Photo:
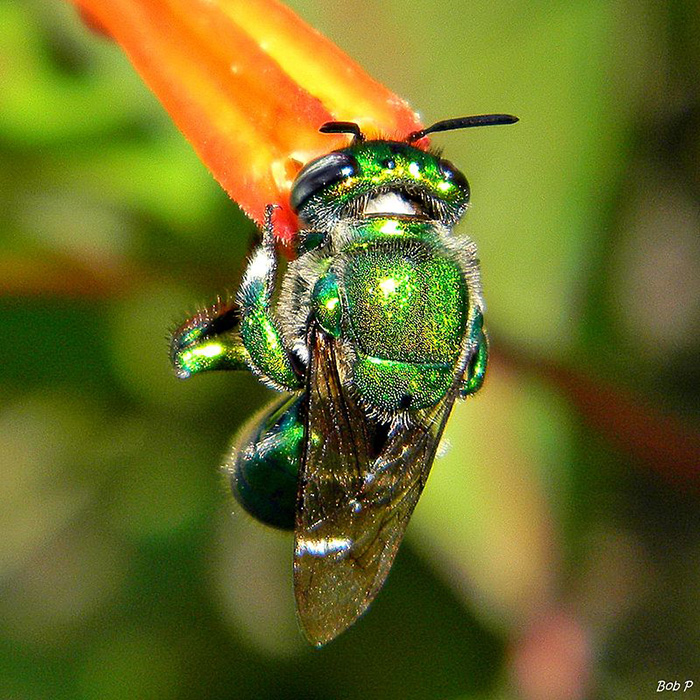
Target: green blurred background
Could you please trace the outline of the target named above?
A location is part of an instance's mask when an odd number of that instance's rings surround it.
[[[456,409],[448,430],[449,450],[438,460],[387,584],[364,620],[322,651],[309,649],[296,628],[291,587],[291,538],[263,529],[237,511],[217,470],[231,434],[272,395],[250,376],[225,374],[178,382],[169,369],[166,338],[171,325],[224,290],[234,291],[257,231],[222,192],[114,45],[88,32],[60,0],[3,0],[0,4],[0,317],[5,349],[0,372],[0,699],[222,698],[331,700],[337,698],[496,700],[632,699],[650,697],[661,680],[696,683],[683,697],[700,697],[700,544],[698,439],[700,384],[700,11],[697,2],[392,0],[298,1],[292,4],[304,17],[420,110],[426,122],[467,114],[508,111],[523,120],[513,127],[444,134],[435,140],[472,182],[473,207],[460,228],[478,241],[495,358],[483,393]]]

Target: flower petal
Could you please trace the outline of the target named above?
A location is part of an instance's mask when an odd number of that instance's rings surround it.
[[[389,134],[405,135],[422,127],[417,116],[405,102],[375,81],[339,49],[276,0],[109,0],[75,0],[79,7],[116,40],[222,186],[250,217],[261,225],[267,203],[281,206],[275,215],[276,235],[288,245],[296,228],[296,220],[289,206],[289,191],[297,171],[311,159],[347,143],[347,136],[320,134],[317,129],[328,120],[355,121],[370,135]]]

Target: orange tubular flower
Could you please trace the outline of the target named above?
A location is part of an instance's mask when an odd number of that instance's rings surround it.
[[[289,206],[289,192],[296,173],[307,161],[347,143],[347,137],[322,134],[317,130],[326,121],[353,121],[368,135],[406,135],[423,127],[407,103],[370,77],[356,63],[277,0],[73,0],[92,23],[113,37],[124,49],[137,71],[151,88],[218,181],[247,214],[260,225],[267,203],[281,206],[275,213],[276,235],[288,246],[296,228],[296,219]]]

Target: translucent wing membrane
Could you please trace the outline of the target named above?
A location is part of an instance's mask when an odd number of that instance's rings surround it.
[[[308,429],[305,441],[295,533],[294,573],[295,591],[300,622],[309,640],[319,646],[331,640],[349,626],[365,611],[384,583],[413,510],[427,479],[437,446],[458,390],[457,380],[443,402],[419,413],[413,425],[387,434],[381,425],[370,423],[343,382],[342,370],[337,361],[336,342],[315,328],[311,335],[311,360],[308,378]],[[461,364],[466,367],[466,350]]]

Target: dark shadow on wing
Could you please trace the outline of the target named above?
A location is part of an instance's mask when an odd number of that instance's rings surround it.
[[[353,623],[367,608],[384,583],[412,512],[427,479],[438,444],[457,392],[458,379],[442,403],[420,412],[410,428],[398,428],[388,435],[382,433],[383,428],[369,420],[350,392],[344,388],[336,341],[315,328],[310,337],[311,358],[308,379],[308,424],[301,475],[295,532],[294,573],[295,592],[300,622],[309,640],[319,646],[331,640]],[[457,366],[466,366],[464,351]]]

